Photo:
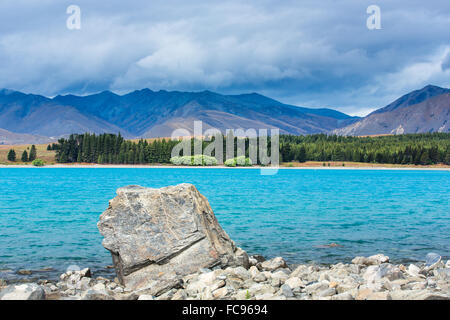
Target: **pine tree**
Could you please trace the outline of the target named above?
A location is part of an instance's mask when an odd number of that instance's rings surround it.
[[[31,162],[37,158],[37,153],[35,145],[32,145],[29,156],[28,160]]]
[[[14,150],[15,149],[10,149],[7,156],[8,161],[14,162],[15,160],[16,162],[16,154]]]
[[[299,148],[298,155],[298,161],[301,162],[305,162],[307,159],[306,150],[304,146],[303,145]]]
[[[21,157],[21,161],[24,162],[28,162],[28,154],[26,150],[24,150]]]

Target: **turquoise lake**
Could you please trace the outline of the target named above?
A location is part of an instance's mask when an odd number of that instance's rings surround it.
[[[22,277],[15,272],[20,269],[34,270],[33,277],[55,278],[71,265],[90,268],[98,275],[112,275],[113,270],[104,268],[112,263],[110,255],[101,245],[102,238],[96,226],[100,214],[107,208],[109,199],[115,197],[115,190],[122,186],[133,184],[156,188],[185,182],[194,184],[208,199],[221,225],[233,240],[250,254],[261,254],[266,257],[282,256],[292,263],[313,262],[322,263],[349,262],[354,256],[384,253],[396,262],[423,261],[427,253],[436,252],[448,259],[450,255],[450,171],[398,170],[301,170],[283,169],[273,176],[260,175],[260,170],[254,169],[93,168],[0,168],[0,278],[9,279]],[[343,246],[335,248],[320,247],[333,242]]]

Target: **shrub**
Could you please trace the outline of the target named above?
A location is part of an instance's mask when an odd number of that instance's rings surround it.
[[[203,156],[201,155],[195,155],[191,157],[191,165],[196,166],[200,166],[204,165],[203,162]]]
[[[43,160],[40,159],[36,159],[32,161],[32,165],[34,166],[41,167],[39,166],[44,166],[45,164]]]
[[[224,164],[225,164],[225,166],[231,167],[235,167],[236,165],[236,159],[234,158],[232,159],[227,159]]]
[[[207,166],[212,166],[217,165],[217,159],[215,157],[207,156],[203,156],[203,164]]]
[[[180,165],[181,163],[181,158],[179,156],[175,156],[175,157],[170,158],[170,162],[175,165]]]
[[[250,158],[247,158],[243,156],[241,156],[231,159],[229,159],[225,161],[225,165],[230,167],[241,166],[251,166],[252,164],[252,162]]]
[[[175,165],[197,166],[210,166],[217,165],[217,161],[215,157],[200,155],[196,155],[192,156],[186,156],[178,157],[180,156],[172,157],[170,160],[171,163]]]

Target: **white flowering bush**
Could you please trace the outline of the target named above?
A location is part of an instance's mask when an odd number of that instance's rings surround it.
[[[186,156],[178,157],[180,156],[172,157],[170,160],[171,163],[175,165],[196,166],[210,166],[217,165],[217,161],[215,157],[200,155],[196,155],[192,156]]]
[[[250,158],[246,158],[245,156],[240,156],[234,159],[236,159],[236,165],[241,166],[251,166],[252,164],[252,162]]]
[[[243,156],[240,156],[235,158],[226,160],[225,162],[225,166],[233,167],[240,166],[251,166],[252,164],[252,162],[250,158],[247,158]]]
[[[177,156],[170,158],[170,162],[175,165],[181,165],[181,157]]]
[[[192,165],[192,156],[182,156],[181,159],[181,165],[186,165],[188,166]]]
[[[217,159],[215,157],[207,156],[203,156],[203,164],[207,166],[212,166],[217,165]]]
[[[225,166],[231,167],[235,167],[236,165],[236,159],[234,158],[230,159],[227,159],[224,164],[225,164]]]

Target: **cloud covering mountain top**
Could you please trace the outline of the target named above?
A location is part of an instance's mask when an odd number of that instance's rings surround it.
[[[33,2],[22,0],[3,0],[0,5],[0,87],[52,96],[70,92],[85,94],[106,90],[122,93],[137,88],[194,91],[207,89],[229,94],[256,91],[290,104],[323,107],[329,106],[351,114],[362,114],[384,105],[398,96],[429,83],[445,87],[450,87],[450,45],[447,32],[450,28],[450,2],[446,0],[426,2],[415,0],[375,1],[381,7],[381,30],[368,30],[366,26],[367,9],[374,1],[328,0],[316,1],[216,1],[182,0],[126,1],[111,0],[99,2],[80,0],[75,3],[81,8],[81,30],[68,30],[66,26],[67,8],[73,1],[48,0]]]

